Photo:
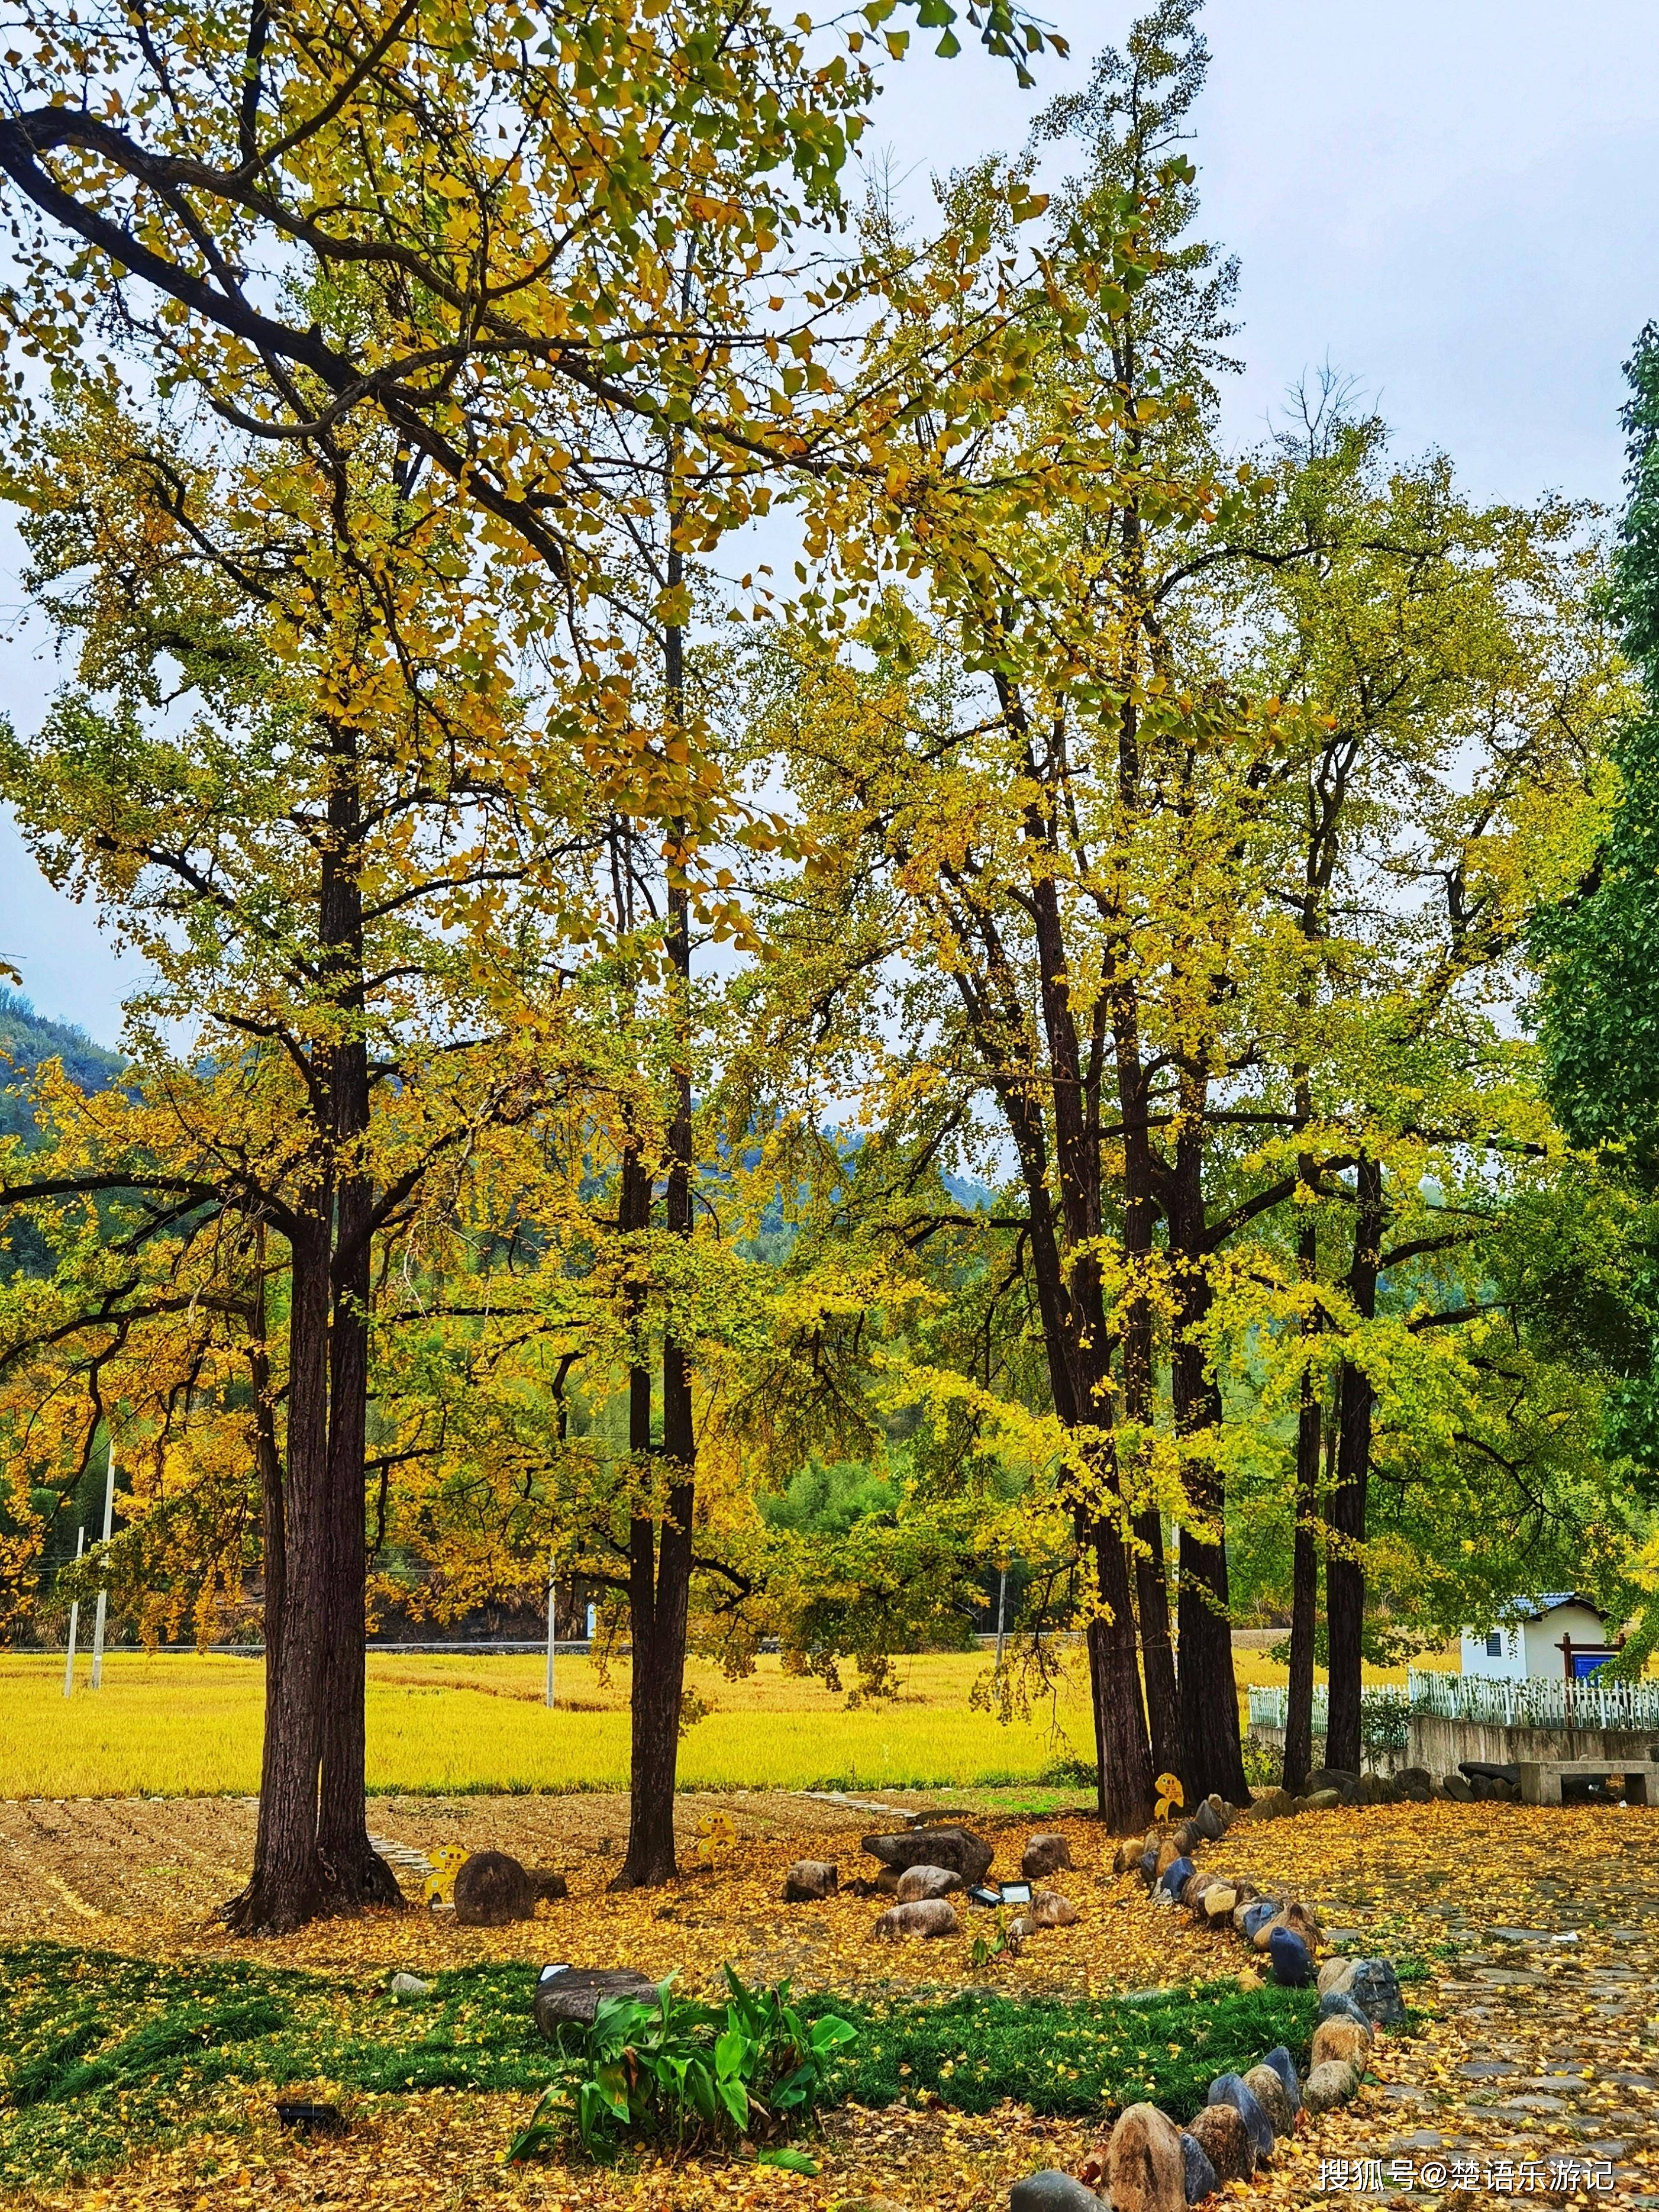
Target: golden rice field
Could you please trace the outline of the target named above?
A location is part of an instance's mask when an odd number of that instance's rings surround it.
[[[969,1701],[989,1662],[982,1653],[926,1655],[900,1661],[900,1695],[858,1705],[763,1656],[750,1678],[732,1683],[708,1664],[692,1663],[689,1683],[712,1709],[684,1737],[679,1768],[683,1786],[694,1789],[938,1789],[1039,1783],[1091,1748],[1085,1683],[1075,1672],[1055,1704],[1006,1726]],[[62,1657],[0,1652],[0,1797],[248,1795],[258,1787],[264,1668],[258,1661],[222,1655],[115,1653],[106,1657],[102,1689],[93,1694],[83,1659],[72,1698],[64,1698]],[[554,1711],[543,1705],[544,1662],[533,1656],[370,1654],[367,1706],[368,1780],[372,1790],[428,1792],[617,1790],[628,1786],[628,1666],[615,1663],[606,1681],[588,1659],[560,1656]],[[1240,1686],[1285,1679],[1261,1650],[1236,1653]]]

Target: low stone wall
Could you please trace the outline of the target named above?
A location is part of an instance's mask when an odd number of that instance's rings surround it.
[[[1455,1771],[1465,1760],[1504,1765],[1534,1761],[1606,1758],[1615,1763],[1621,1756],[1647,1760],[1659,1749],[1652,1735],[1613,1730],[1512,1728],[1443,1718],[1434,1715],[1414,1713],[1410,1716],[1408,1747],[1403,1755],[1386,1758],[1378,1771],[1389,1774],[1406,1765],[1423,1767],[1437,1779]],[[1285,1734],[1282,1729],[1258,1725],[1250,1729],[1251,1742],[1282,1758]],[[1315,1735],[1313,1765],[1322,1765],[1323,1735]]]

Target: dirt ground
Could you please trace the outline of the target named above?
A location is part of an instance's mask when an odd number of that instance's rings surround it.
[[[1481,2207],[1524,2195],[1540,2201],[1659,2207],[1659,1813],[1439,1805],[1370,1808],[1234,1828],[1206,1862],[1304,1894],[1339,1936],[1431,1970],[1407,1994],[1431,2015],[1422,2034],[1380,2041],[1374,2073],[1357,2103],[1304,2128],[1247,2194],[1261,2208],[1362,2200]],[[864,1869],[859,1837],[887,1823],[859,1808],[775,1792],[680,1801],[681,1855],[689,1862],[711,1814],[729,1814],[738,1839],[713,1871],[691,1873],[665,1892],[607,1895],[626,1828],[618,1797],[376,1798],[370,1821],[415,1892],[418,1856],[444,1844],[498,1847],[567,1872],[571,1896],[516,1929],[470,1931],[422,1910],[320,1925],[273,1945],[235,1942],[210,1917],[248,1868],[255,1809],[244,1801],[0,1802],[0,1946],[43,1937],[95,1950],[250,1956],[355,1978],[491,1958],[633,1965],[698,1984],[727,1956],[751,1978],[790,1974],[799,1986],[962,1985],[969,1938],[878,1948],[868,1940],[875,1905],[848,1894],[808,1907],[779,1903],[782,1867],[805,1852],[839,1859],[844,1880]],[[200,2140],[145,2155],[112,2179],[20,2201],[35,2206],[214,2212],[500,2208],[564,2212],[745,2205],[806,2212],[1000,2212],[1012,2180],[1042,2166],[1073,2166],[1099,2131],[1010,2108],[977,2119],[937,2108],[832,2112],[817,2179],[708,2160],[599,2172],[561,2164],[507,2168],[501,2148],[525,2115],[521,2099],[439,2093],[366,2101],[344,2140],[305,2146],[277,2131],[265,2095],[240,2091],[222,2119],[241,2165],[203,2187]],[[1237,1971],[1239,1946],[1152,1907],[1138,1884],[1110,1875],[1112,1841],[1085,1819],[1042,1821],[1068,1835],[1076,1868],[1064,1881],[1082,1916],[1074,1929],[1048,1931],[997,1978],[1009,1994],[1153,1986]],[[1033,1822],[977,1813],[1008,1871]]]

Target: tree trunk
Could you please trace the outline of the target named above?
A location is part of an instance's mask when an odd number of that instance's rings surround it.
[[[359,739],[349,725],[331,724],[328,841],[321,858],[319,918],[324,974],[336,1026],[318,1055],[335,1193],[329,1374],[327,1576],[319,1842],[336,1910],[404,1903],[395,1876],[369,1844],[365,1815],[366,1556],[364,1491],[374,1196],[362,1155],[371,1113],[364,987]]]
[[[1323,1438],[1323,1416],[1311,1366],[1311,1341],[1321,1333],[1322,1319],[1317,1310],[1307,1310],[1300,1325],[1304,1362],[1301,1378],[1295,1474],[1289,1680],[1283,1786],[1299,1790],[1311,1768],[1312,1705],[1318,1588],[1318,1486]],[[1306,1213],[1297,1235],[1298,1279],[1310,1291],[1317,1277],[1318,1246],[1316,1224]],[[1304,1155],[1298,1163],[1299,1181],[1311,1196],[1315,1172],[1313,1160]],[[1298,1111],[1305,1118],[1307,1109],[1303,1091],[1298,1090]]]
[[[263,1589],[262,1622],[264,1652],[264,1719],[260,1794],[254,1860],[256,1882],[270,1856],[270,1822],[277,1801],[283,1650],[282,1628],[286,1576],[286,1530],[283,1467],[277,1442],[267,1333],[264,1226],[258,1223],[254,1233],[254,1262],[257,1273],[250,1328],[250,1379],[253,1401],[254,1453],[260,1481]]]
[[[1097,1589],[1111,1617],[1095,1616],[1088,1622],[1086,1636],[1097,1747],[1097,1807],[1101,1817],[1112,1833],[1129,1834],[1144,1826],[1152,1807],[1154,1774],[1144,1711],[1125,1549],[1114,1529],[1098,1522],[1091,1528]]]
[[[1345,1358],[1340,1368],[1338,1396],[1339,1431],[1337,1471],[1331,1503],[1326,1572],[1328,1649],[1329,1710],[1326,1758],[1328,1765],[1358,1774],[1361,1759],[1361,1672],[1366,1590],[1363,1560],[1375,1393],[1364,1364]],[[1352,1304],[1362,1321],[1375,1318],[1383,1215],[1382,1170],[1376,1160],[1363,1156],[1358,1164],[1355,1243],[1347,1289]]]
[[[1176,1428],[1182,1446],[1184,1481],[1191,1516],[1182,1527],[1177,1607],[1182,1778],[1189,1804],[1215,1791],[1234,1804],[1250,1802],[1243,1770],[1237,1692],[1232,1658],[1224,1477],[1205,1440],[1220,1428],[1224,1410],[1219,1388],[1208,1370],[1201,1333],[1212,1301],[1202,1176],[1203,1074],[1188,1069],[1182,1077],[1182,1129],[1177,1141],[1170,1227],[1176,1301],[1171,1382]]]
[[[1135,1564],[1139,1625],[1152,1757],[1156,1773],[1181,1772],[1180,1714],[1175,1654],[1170,1634],[1169,1593],[1161,1516],[1154,1508],[1138,1516],[1133,1527],[1138,1546]]]
[[[1297,1443],[1288,1699],[1283,1781],[1286,1790],[1300,1791],[1311,1766],[1312,1708],[1318,1582],[1317,1521],[1322,1414],[1310,1371],[1304,1370],[1302,1380]]]
[[[688,1630],[695,1505],[696,1449],[690,1363],[669,1313],[665,1322],[662,1361],[662,1453],[669,1480],[661,1526],[636,1513],[630,1531],[629,1602],[635,1638],[630,1697],[631,1747],[629,1838],[626,1859],[613,1887],[655,1887],[678,1875],[673,1818]],[[689,1241],[692,1229],[690,1014],[691,946],[689,893],[684,879],[686,824],[674,823],[668,856],[665,948],[672,973],[670,1018],[674,1035],[674,1100],[668,1135],[664,1223],[670,1235]],[[667,724],[672,731],[684,722],[683,633],[676,623],[665,631],[664,673]],[[669,536],[665,580],[672,593],[683,585],[683,556],[674,535],[672,481],[678,448],[672,437],[668,445]],[[648,1446],[649,1398],[647,1376],[644,1425]]]
[[[329,1243],[326,1222],[313,1218],[300,1224],[290,1240],[289,1378],[280,1632],[276,1662],[267,1658],[267,1730],[263,1759],[260,1818],[252,1876],[246,1888],[222,1909],[222,1918],[241,1934],[283,1934],[315,1916],[328,1887],[318,1844],[317,1820],[326,1616]]]

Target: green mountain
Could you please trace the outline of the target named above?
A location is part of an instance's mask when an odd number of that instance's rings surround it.
[[[28,1093],[35,1070],[43,1060],[59,1057],[71,1079],[83,1091],[94,1091],[111,1086],[119,1077],[123,1064],[119,1055],[96,1044],[80,1028],[40,1017],[26,997],[0,986],[0,1135],[28,1137],[34,1127]]]

